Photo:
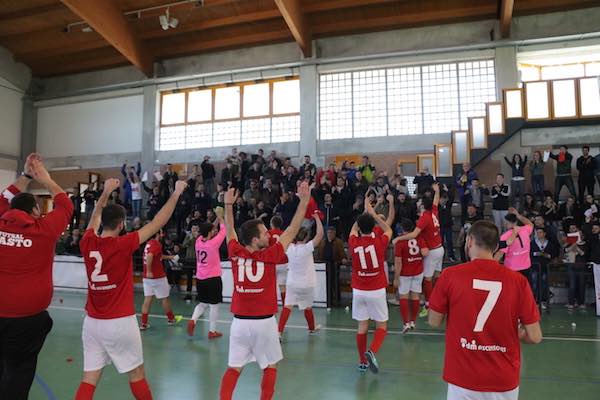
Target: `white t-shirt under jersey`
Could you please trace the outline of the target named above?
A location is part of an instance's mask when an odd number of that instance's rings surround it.
[[[316,286],[316,275],[313,257],[314,246],[312,240],[304,244],[302,243],[290,244],[286,252],[288,259],[288,272],[286,285],[291,287],[302,288],[311,288]]]

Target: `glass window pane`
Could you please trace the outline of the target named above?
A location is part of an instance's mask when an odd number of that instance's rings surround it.
[[[470,129],[471,135],[471,148],[476,149],[487,148],[487,142],[485,134],[485,118],[481,118],[477,117],[471,119],[471,125]]]
[[[381,70],[362,71],[353,73],[353,113],[354,137],[366,137],[387,136],[386,107],[386,75],[385,70]]]
[[[232,121],[218,122],[214,123],[213,132],[213,147],[229,146],[240,145],[241,123],[240,119],[237,121]]]
[[[533,81],[537,81],[540,80],[540,71],[539,67],[535,66],[531,66],[519,64],[518,71],[519,69],[520,74],[520,78],[521,82]]]
[[[162,100],[161,121],[162,125],[185,123],[185,93],[175,93],[163,95]]]
[[[176,150],[185,149],[186,141],[186,128],[183,124],[182,126],[164,127],[160,129],[159,146],[159,150],[163,151],[166,150]]]
[[[488,130],[489,134],[503,134],[503,109],[501,104],[490,104],[488,108],[489,113],[488,114]]]
[[[584,66],[583,64],[570,64],[566,65],[546,66],[541,66],[541,80],[550,80],[567,78],[571,78],[582,77],[585,75]]]
[[[576,105],[577,103],[575,87],[575,80],[561,80],[552,82],[553,88],[552,92],[553,96],[553,100],[554,118],[560,118],[577,117],[577,112]]]
[[[483,62],[463,62],[459,64],[459,72],[458,77],[459,81],[460,113],[461,115],[460,128],[464,130],[468,129],[468,117],[485,116],[485,103],[496,101],[496,86],[494,69],[482,68]]]
[[[415,135],[423,133],[423,114],[421,84],[421,67],[407,67],[405,68],[395,68],[387,70],[387,78],[388,126],[388,135],[392,136],[405,135]]]
[[[348,138],[352,138],[352,77],[351,73],[337,73],[333,74],[321,75],[320,80],[319,106],[320,108],[320,140]]]
[[[295,142],[300,141],[300,116],[298,115],[293,116],[273,117],[271,125],[272,132],[271,141],[272,143],[285,142]]]
[[[599,78],[588,78],[580,80],[580,98],[581,116],[587,116],[600,115],[600,99],[599,82]]]
[[[548,85],[547,82],[530,82],[525,85],[526,98],[527,114],[526,119],[545,119],[550,117]]]
[[[466,131],[453,131],[454,163],[457,164],[467,162],[469,161],[468,133],[468,132]]]
[[[298,78],[297,79],[282,81],[273,83],[273,114],[300,113],[300,87]]]
[[[270,118],[263,118],[259,119],[251,119],[242,121],[242,145],[251,144],[257,144],[268,143],[270,142],[271,128],[271,122]]]
[[[212,119],[212,90],[208,90],[192,91],[188,93],[188,122],[208,121]]]
[[[457,64],[433,65],[423,69],[422,81],[423,95],[424,133],[428,134],[443,133],[448,133],[459,128],[459,102],[458,89]]]
[[[240,86],[234,86],[232,87],[228,87],[216,89],[215,94],[215,119],[221,119],[240,118]]]
[[[248,85],[244,86],[243,99],[243,113],[245,117],[249,117],[267,115],[269,114],[269,83],[260,83],[262,84]]]
[[[452,176],[452,159],[450,150],[451,150],[449,146],[436,146],[436,166],[437,170],[436,176]]]
[[[506,108],[507,118],[523,118],[522,90],[509,90],[505,92],[505,104]]]
[[[600,62],[594,62],[590,63],[587,63],[585,67],[585,72],[586,76],[590,77],[591,76],[599,76],[600,74]]]
[[[205,123],[203,124],[191,124],[186,127],[186,149],[204,148],[208,148],[212,147],[212,137],[213,123]]]

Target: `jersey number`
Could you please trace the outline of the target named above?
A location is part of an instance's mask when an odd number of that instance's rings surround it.
[[[100,274],[103,260],[101,255],[100,252],[96,251],[91,251],[89,255],[89,257],[95,259],[96,261],[94,268],[94,270],[91,275],[91,281],[94,282],[107,282],[108,280],[108,275],[106,274]]]
[[[264,274],[264,263],[256,261],[256,273],[253,272],[253,260],[249,259],[238,258],[237,262],[238,264],[238,282],[244,282],[247,277],[250,282],[259,282],[262,278]]]
[[[367,269],[368,267],[366,260],[365,253],[369,253],[371,257],[371,262],[374,270],[380,267],[379,266],[377,256],[374,245],[370,245],[365,248],[361,246],[354,249],[354,253],[358,253],[361,266],[362,269]]]
[[[420,249],[418,243],[416,239],[413,239],[409,240],[407,244],[408,244],[409,253],[411,256],[415,256],[419,254],[420,253]]]
[[[200,263],[204,264],[206,263],[207,253],[206,251],[200,251],[199,253],[198,251],[197,257],[200,258],[201,256]]]
[[[502,288],[502,282],[494,281],[490,281],[474,279],[473,282],[473,288],[479,290],[487,291],[488,293],[487,297],[477,317],[476,323],[473,332],[482,332],[485,325],[489,317],[499,298]]]
[[[432,213],[432,218],[433,224],[435,228],[439,228],[440,226],[439,220],[438,219],[435,214]]]

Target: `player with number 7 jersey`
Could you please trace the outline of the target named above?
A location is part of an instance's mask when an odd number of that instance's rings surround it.
[[[443,376],[448,385],[448,400],[479,399],[518,400],[520,365],[521,361],[520,342],[535,344],[541,342],[542,336],[539,324],[540,315],[527,279],[522,275],[503,266],[493,259],[493,252],[497,249],[499,236],[496,226],[488,221],[478,221],[470,228],[466,245],[471,262],[448,268],[441,275],[433,291],[430,301],[429,324],[434,327],[440,326],[447,317],[444,372]]]
[[[135,314],[133,290],[133,253],[167,223],[173,212],[180,196],[187,187],[186,183],[182,181],[177,182],[175,190],[167,202],[150,223],[136,231],[120,236],[125,226],[126,210],[120,205],[106,205],[109,195],[121,185],[118,179],[107,179],[102,193],[93,212],[87,229],[80,243],[88,278],[87,314],[84,320],[82,333],[83,349],[83,377],[74,400],[84,400],[93,399],[94,393],[105,366],[112,363],[120,374],[127,373],[132,394],[138,400],[152,400],[152,393],[146,380],[143,365],[142,343]],[[103,233],[98,233],[101,224]]]

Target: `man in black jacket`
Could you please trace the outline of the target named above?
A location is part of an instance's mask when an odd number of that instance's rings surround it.
[[[216,172],[213,164],[210,163],[210,156],[205,156],[201,166],[203,182],[208,192],[211,193],[215,191],[215,182]]]
[[[548,233],[545,228],[539,227],[535,227],[534,240],[532,240],[530,249],[532,265],[531,272],[531,283],[533,292],[537,302],[541,302],[542,311],[546,309],[549,299],[548,272],[548,266],[553,258],[558,257],[560,251],[557,242],[548,238]]]
[[[448,194],[444,193],[440,198],[439,211],[439,216],[443,245],[446,250],[446,254],[448,254],[448,262],[455,262],[455,254],[454,249],[453,236],[452,199],[449,199]]]
[[[576,163],[577,169],[579,172],[578,182],[579,196],[579,203],[583,204],[586,189],[589,195],[594,195],[595,177],[594,175],[596,167],[596,160],[589,153],[589,146],[585,145],[582,149],[583,155],[578,158]]]
[[[558,155],[556,155],[551,152],[549,157],[557,161],[555,184],[555,200],[558,204],[560,192],[563,186],[567,186],[567,187],[572,196],[576,195],[571,171],[572,155],[567,151],[568,149],[566,145],[562,145]]]

